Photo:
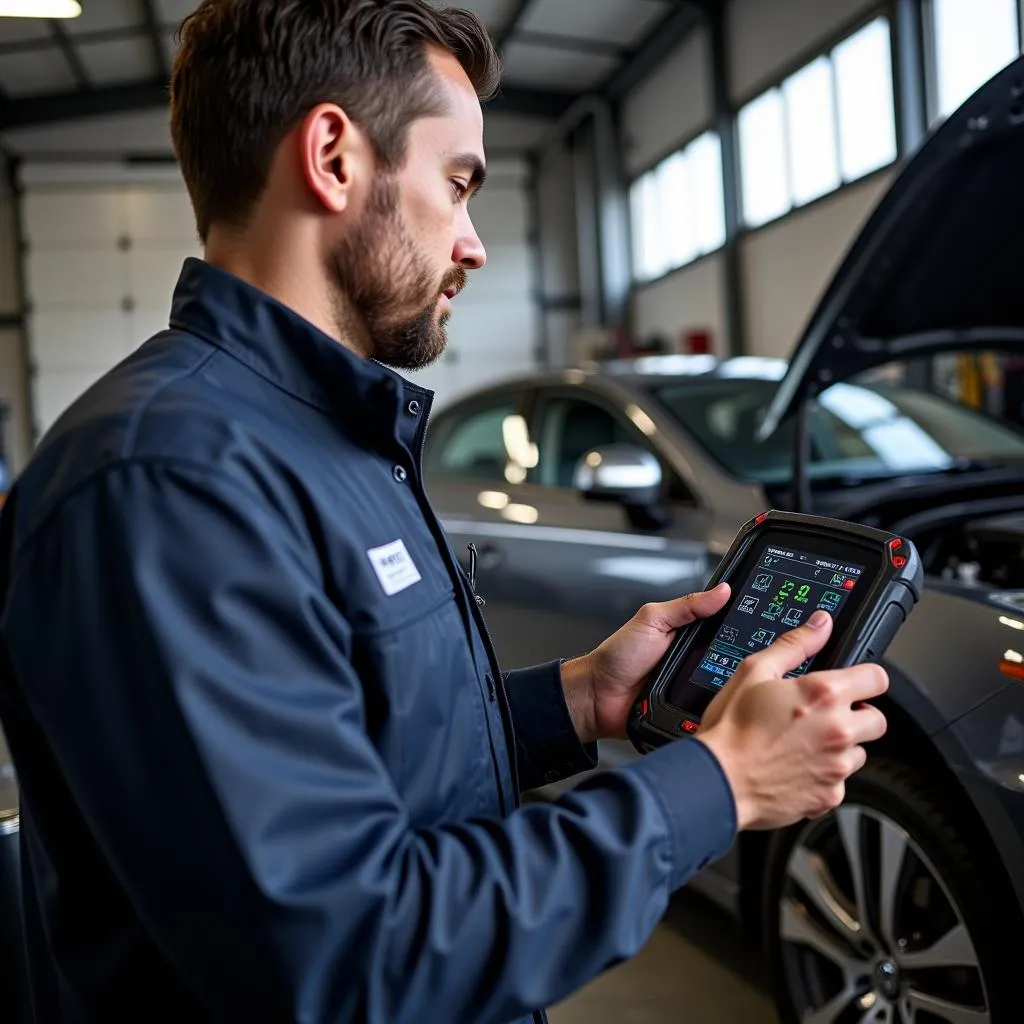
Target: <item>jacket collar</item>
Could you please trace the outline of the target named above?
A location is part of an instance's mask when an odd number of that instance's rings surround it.
[[[366,428],[383,432],[413,449],[423,429],[435,393],[408,381],[384,365],[358,356],[282,303],[230,273],[193,256],[185,259],[172,299],[170,326],[197,335],[231,355],[275,386],[365,432]],[[411,401],[419,402],[419,414],[411,417],[407,412]]]

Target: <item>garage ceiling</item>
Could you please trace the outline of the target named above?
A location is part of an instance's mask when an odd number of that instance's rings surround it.
[[[93,115],[121,114],[165,105],[168,70],[174,57],[174,28],[196,4],[196,0],[82,0],[83,14],[68,21],[0,18],[0,130],[18,129]],[[495,111],[551,118],[559,116],[581,93],[614,89],[617,78],[642,72],[648,49],[673,45],[694,26],[709,0],[454,0],[479,14],[492,32],[506,64],[502,92],[492,105]]]

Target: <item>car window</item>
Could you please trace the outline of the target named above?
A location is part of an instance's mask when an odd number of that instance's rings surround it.
[[[570,397],[557,397],[544,400],[537,423],[538,465],[530,481],[549,487],[572,487],[575,470],[580,459],[590,450],[598,447],[633,442],[633,437],[617,419],[604,409],[591,402]]]
[[[512,427],[522,419],[517,412],[517,400],[515,395],[505,395],[499,399],[448,412],[439,417],[429,437],[424,459],[426,472],[434,477],[484,482],[508,482],[507,474],[510,456],[506,441]]]
[[[809,470],[812,477],[864,475],[874,477],[896,476],[905,473],[949,470],[962,460],[1024,461],[1024,434],[939,396],[894,385],[838,384],[827,388],[810,407],[811,459]],[[789,419],[767,442],[758,441],[756,429],[778,385],[763,380],[712,379],[653,385],[650,392],[705,449],[736,477],[762,483],[778,483],[788,480],[792,472],[794,423]]]
[[[586,453],[595,448],[616,444],[629,444],[657,454],[626,419],[593,401],[574,395],[549,395],[541,399],[535,421],[537,465],[528,478],[529,482],[549,487],[572,488],[577,464]],[[666,478],[665,499],[673,502],[695,504],[695,499],[678,475],[659,458]]]

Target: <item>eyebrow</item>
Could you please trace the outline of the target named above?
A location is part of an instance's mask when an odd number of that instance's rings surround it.
[[[451,154],[449,158],[450,164],[470,171],[469,187],[471,191],[478,192],[482,189],[487,177],[486,169],[480,158],[473,152]]]

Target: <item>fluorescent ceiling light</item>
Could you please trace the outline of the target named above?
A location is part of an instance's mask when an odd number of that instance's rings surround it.
[[[0,17],[49,18],[75,18],[81,15],[81,4],[76,0],[0,0]]]

